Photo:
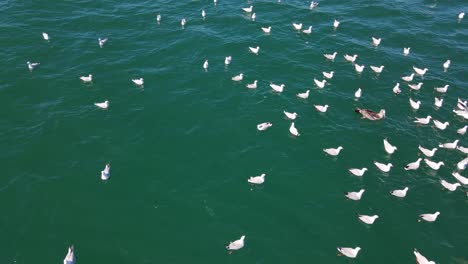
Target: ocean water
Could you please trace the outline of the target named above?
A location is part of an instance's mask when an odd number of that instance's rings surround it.
[[[0,93],[0,159],[2,166],[0,177],[0,263],[61,263],[69,245],[74,244],[77,263],[415,263],[414,248],[437,263],[468,263],[468,203],[465,186],[452,193],[441,189],[440,179],[455,182],[451,174],[465,155],[456,150],[438,150],[433,160],[446,162],[438,172],[422,164],[418,171],[404,171],[404,166],[420,157],[418,145],[430,148],[459,138],[461,146],[468,146],[466,138],[455,131],[468,123],[452,113],[458,97],[467,99],[468,20],[457,21],[457,14],[468,8],[467,1],[357,1],[323,0],[315,10],[309,10],[307,1],[219,1],[216,6],[210,1],[6,1],[0,3],[1,50]],[[400,77],[411,74],[413,66],[430,68],[423,78],[415,76],[415,82],[425,83],[420,91],[410,91]],[[374,122],[362,119],[353,111],[355,107],[386,110],[387,118]],[[413,118],[427,116],[451,123],[444,132],[429,126],[415,126]],[[337,256],[336,247],[362,247],[355,261]],[[441,109],[434,108],[435,86],[450,85]],[[295,123],[301,135],[293,138],[288,131],[291,122],[284,117],[283,110],[299,113]],[[362,74],[357,74],[351,64],[343,59],[343,54],[358,54],[357,63],[367,65]],[[324,89],[317,89],[312,79],[323,79],[321,71],[332,71],[336,74]],[[225,246],[242,235],[247,236],[242,250],[228,254]],[[436,223],[417,223],[418,214],[442,212]],[[356,213],[381,216],[374,225],[368,226],[358,221]],[[305,35],[293,30],[292,21],[313,26],[313,34]],[[372,161],[391,162],[395,167],[387,175],[377,170]],[[382,141],[386,137],[399,148],[391,157],[384,152]],[[247,177],[267,173],[263,186],[249,186]],[[361,201],[347,201],[343,193],[366,189]],[[337,158],[324,155],[322,149],[341,145],[345,148]],[[410,187],[406,199],[393,198],[388,191]],[[100,180],[100,172],[109,161],[111,165],[111,178],[106,182]],[[370,170],[361,178],[350,175],[346,169],[366,167]],[[241,9],[252,4],[257,15],[253,22]],[[272,92],[269,83],[286,84],[282,94]],[[422,101],[419,111],[412,110],[408,102],[409,97]],[[315,112],[314,104],[330,104],[327,114]],[[369,65],[385,65],[384,72],[377,76],[370,70]],[[258,132],[255,125],[269,121],[274,125],[266,131]],[[93,103],[110,100],[108,110],[97,109]],[[396,82],[400,82],[403,92],[396,97],[391,91]],[[338,51],[335,62],[327,61],[322,54]],[[130,79],[141,77],[145,80],[144,88],[135,86]],[[93,74],[92,84],[81,83],[79,76]],[[244,85],[258,79],[258,89],[249,91]],[[245,76],[241,83],[231,82],[231,77],[242,72]],[[308,100],[298,99],[296,94],[311,89]],[[383,38],[378,48],[371,45],[371,36]],[[25,61],[41,62],[31,73]],[[98,48],[98,37],[110,38],[104,47]],[[249,54],[248,47],[259,45],[259,55]],[[441,65],[449,58],[453,64],[445,73]],[[271,35],[264,34],[259,27],[272,25]],[[354,90],[363,89],[362,98],[354,100]],[[335,18],[342,22],[337,31],[331,26]],[[234,58],[227,68],[223,62],[229,54]],[[411,47],[411,55],[403,56],[402,47]],[[41,39],[41,32],[50,34],[50,42]],[[201,66],[206,58],[210,65],[206,73]],[[180,19],[187,18],[186,28],[181,28]],[[155,18],[158,13],[163,17],[159,25]],[[201,16],[202,8],[208,14],[204,21]]]

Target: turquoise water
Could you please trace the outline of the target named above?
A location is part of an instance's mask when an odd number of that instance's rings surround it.
[[[451,174],[457,162],[467,156],[455,150],[438,150],[433,160],[446,163],[437,173],[423,164],[418,171],[406,171],[402,168],[419,157],[418,144],[430,149],[439,143],[460,139],[460,145],[467,146],[466,138],[455,131],[468,123],[452,113],[458,97],[467,98],[468,18],[459,22],[456,15],[468,6],[461,1],[353,1],[323,0],[317,9],[310,11],[306,1],[254,1],[255,23],[242,10],[249,2],[219,0],[217,7],[210,1],[83,1],[4,1],[0,3],[2,66],[0,73],[1,136],[0,141],[2,172],[0,178],[0,263],[61,263],[69,245],[74,244],[78,263],[414,263],[413,248],[438,263],[468,263],[468,221],[466,186],[452,193],[441,189],[439,179],[455,182]],[[400,78],[411,73],[413,66],[430,68],[424,78],[414,77],[425,84],[420,91],[410,91]],[[363,120],[352,110],[356,107],[387,110],[387,118],[375,122]],[[429,126],[415,126],[412,120],[428,115],[451,124],[444,132]],[[290,137],[283,110],[299,113],[295,124],[302,136]],[[442,109],[435,109],[433,87],[450,84]],[[355,261],[337,257],[338,246],[363,248]],[[357,63],[367,65],[361,76],[342,57],[347,53],[359,55]],[[224,246],[246,234],[245,248],[229,255]],[[335,76],[324,89],[316,89],[313,79],[323,79],[321,72],[334,70]],[[374,226],[368,226],[358,221],[355,213],[380,215]],[[436,223],[417,223],[418,214],[442,212]],[[292,21],[314,26],[312,35],[300,34],[293,30]],[[346,201],[343,192],[367,189],[361,201]],[[341,145],[345,148],[337,158],[325,156],[321,149]],[[265,185],[249,186],[247,177],[267,173]],[[395,165],[390,173],[384,175],[372,164],[374,160]],[[386,137],[399,148],[391,157],[384,152],[382,141]],[[111,178],[106,182],[100,181],[100,172],[107,162],[111,162]],[[388,191],[410,187],[406,199],[393,198]],[[366,167],[370,170],[361,178],[350,175],[346,169]],[[408,97],[422,101],[421,109],[413,112],[408,103]],[[283,94],[271,92],[270,82],[286,85]],[[274,125],[266,131],[258,132],[255,125],[269,121]],[[385,65],[385,71],[376,77],[369,65]],[[329,104],[328,113],[316,112],[312,104]],[[107,99],[111,103],[107,110],[97,109],[93,104]],[[94,78],[92,84],[84,84],[77,78],[92,73]],[[323,53],[339,52],[335,62],[325,60]],[[396,97],[391,91],[396,82],[400,82],[403,92]],[[382,44],[376,48],[371,45],[371,36],[382,37]],[[311,89],[310,98],[299,100],[295,94]],[[141,77],[145,80],[144,87],[136,87],[130,79]],[[261,46],[258,57],[248,52],[248,46]],[[231,82],[231,77],[242,72],[245,76],[241,83]],[[257,90],[247,90],[244,85],[258,79]],[[29,73],[27,60],[42,63]],[[364,93],[359,100],[354,100],[354,92],[360,86]],[[259,27],[272,25],[272,33],[266,36]],[[452,59],[452,66],[444,73],[441,63]],[[98,37],[109,37],[102,50],[97,42]],[[404,58],[401,48],[411,46],[411,55]],[[206,58],[211,65],[206,73],[201,66]],[[223,62],[228,54],[234,57],[227,68]],[[342,22],[336,31],[331,27],[335,18]],[[50,34],[50,42],[42,40],[41,32]],[[183,16],[188,20],[183,30],[179,22]],[[201,9],[207,10],[206,20],[201,19]],[[155,16],[162,14],[162,21],[158,26]]]

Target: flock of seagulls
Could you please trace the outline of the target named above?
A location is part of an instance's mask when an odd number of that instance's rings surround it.
[[[468,155],[468,147],[458,146],[459,138],[452,142],[440,143],[438,147],[426,148],[419,145],[418,149],[425,157],[409,163],[403,169],[409,171],[419,169],[422,161],[433,170],[438,170],[446,164],[442,161],[431,160],[439,149],[456,149],[463,153]],[[459,186],[468,185],[468,179],[459,173],[468,167],[468,157],[458,163],[452,174],[454,178],[454,184],[441,178],[439,184],[445,189],[451,192],[455,192]],[[415,77],[421,78],[430,70],[426,68],[419,68],[413,65],[411,74],[401,77],[411,90],[421,90],[423,82],[412,83]],[[384,108],[377,112],[369,109],[356,108],[355,112],[361,115],[363,119],[374,121],[381,120],[387,116]],[[432,122],[437,129],[444,130],[449,127],[451,123],[432,119],[432,115],[425,117],[416,117],[414,121],[416,126],[423,126],[428,125]],[[453,112],[458,116],[468,120],[468,102],[458,98],[457,104]],[[323,79],[313,78],[315,86],[320,89],[324,89],[327,84],[334,76],[334,71],[322,71]],[[346,54],[342,57],[354,66],[354,70],[359,74],[363,73],[366,68],[364,64],[357,64],[358,54]],[[289,132],[293,137],[299,137],[300,134],[294,123],[298,116],[297,112],[289,112],[283,111],[286,118],[291,121]],[[361,250],[361,247],[337,247],[338,254],[351,258],[356,258]],[[245,234],[238,239],[229,243],[226,247],[230,254],[234,251],[242,249],[245,244]],[[419,215],[418,221],[435,222],[441,213],[438,211]],[[357,214],[358,220],[370,226],[379,219],[379,215],[365,215]],[[365,188],[358,191],[351,191],[344,194],[348,200],[360,201],[365,192]],[[375,168],[384,173],[389,173],[394,166],[391,162],[385,163],[374,161]],[[294,30],[310,35],[313,31],[313,25],[303,29],[303,23],[292,22],[292,26]],[[399,149],[390,143],[387,138],[383,138],[383,148],[390,156]],[[248,183],[257,185],[264,184],[266,175],[264,173],[258,176],[252,176],[247,179]],[[325,154],[331,156],[339,156],[344,149],[343,145],[335,148],[323,148]],[[70,246],[64,260],[64,264],[75,264],[74,246]],[[390,191],[391,195],[402,199],[406,197],[410,187]],[[428,260],[415,248],[413,253],[418,264],[435,263]],[[369,168],[362,168],[348,168],[349,173],[358,177],[363,177]],[[101,178],[104,182],[110,178],[110,164],[106,164],[101,173]],[[270,83],[270,88],[277,93],[282,93],[287,85]],[[274,125],[270,122],[264,122],[257,125],[257,131],[265,131]],[[410,107],[416,111],[420,109],[422,102],[409,98]],[[381,74],[385,70],[385,65],[375,66],[370,64],[370,69],[376,74]],[[251,14],[251,19],[255,21],[254,5],[242,8],[243,12]],[[323,105],[314,104],[314,108],[319,112],[326,113],[329,107],[327,104]],[[110,102],[106,100],[102,102],[95,102],[95,106],[101,109],[107,109]],[[376,47],[382,45],[382,38],[371,37],[371,44]],[[443,94],[448,91],[449,84],[439,87],[435,87],[435,92]],[[91,83],[93,79],[93,74],[78,77],[84,83]],[[245,79],[243,72],[230,78],[234,82],[241,82]],[[41,63],[27,61],[28,70],[32,72]],[[326,60],[335,61],[338,51],[328,54],[323,54]],[[260,51],[260,46],[248,47],[248,51],[257,56]],[[258,89],[258,80],[246,84],[247,89]],[[396,95],[401,93],[400,83],[398,81],[391,91]],[[297,97],[305,100],[309,98],[310,90],[298,94]],[[434,104],[438,108],[442,107],[444,99],[435,97]],[[130,79],[137,86],[144,86],[143,78]],[[107,38],[98,38],[98,46],[102,49],[108,40]],[[272,26],[261,27],[261,31],[267,34],[272,34]],[[442,65],[443,70],[447,71],[451,65],[451,60],[446,60]],[[467,130],[467,125],[456,130],[459,135],[464,135]],[[362,89],[358,88],[354,93],[356,100],[362,96]],[[409,56],[411,47],[403,47],[403,56]],[[226,56],[224,60],[225,65],[231,64],[233,56]],[[206,72],[209,68],[209,62],[206,58],[202,66]],[[339,27],[341,22],[335,19],[332,24],[335,30]],[[309,8],[314,9],[319,5],[317,2],[311,1]],[[51,41],[50,35],[44,32],[42,36],[44,40]],[[182,28],[187,24],[187,20],[183,17],[180,22]],[[156,18],[157,24],[161,23],[162,15],[158,14]],[[464,11],[457,16],[460,22],[464,17]],[[202,10],[201,15],[204,20],[208,14]],[[213,3],[217,5],[217,0]]]

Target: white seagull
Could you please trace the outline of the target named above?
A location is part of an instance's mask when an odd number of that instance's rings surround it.
[[[467,131],[468,125],[465,125],[465,126],[457,130],[457,133],[461,135],[464,135]]]
[[[437,220],[437,219],[440,214],[440,212],[436,211],[438,212],[436,212],[432,214],[423,214],[419,215],[420,219],[418,221],[420,222],[422,220],[429,222],[433,222]]]
[[[27,61],[28,69],[31,71],[36,67],[41,64],[39,63],[32,63],[29,61]]]
[[[377,215],[369,216],[371,215],[358,215],[359,220],[360,220],[365,223],[370,225],[374,223],[377,218],[379,218],[379,216]]]
[[[256,47],[249,47],[249,49],[253,54],[258,55],[260,47],[258,46]]]
[[[309,26],[309,28],[301,31],[304,33],[307,34],[311,34],[312,32],[312,26]]]
[[[415,119],[414,123],[426,125],[429,124],[432,117],[429,115],[425,118],[421,118],[415,117],[416,121]]]
[[[401,93],[401,89],[399,88],[400,84],[401,83],[396,83],[396,84],[393,88],[393,90],[392,88],[394,94],[397,95]]]
[[[444,180],[440,180],[440,183],[443,187],[452,192],[456,190],[459,186],[460,186],[462,185],[458,182],[451,184],[453,183],[448,183],[448,182]]]
[[[244,234],[241,238],[235,241],[229,243],[228,247],[227,245],[226,248],[229,250],[238,250],[243,248],[244,247],[244,243],[245,237]]]
[[[348,199],[357,201],[361,199],[362,196],[365,191],[365,189],[361,189],[360,191],[356,192],[349,192],[345,193],[345,195]]]
[[[312,1],[311,2],[309,8],[309,9],[313,10],[312,9],[316,8],[319,4],[318,2]]]
[[[203,19],[205,19],[206,15],[206,14],[205,10],[202,10],[201,14]]]
[[[390,192],[391,194],[392,195],[400,198],[404,198],[407,194],[407,191],[410,189],[407,187],[403,188],[405,189],[398,190],[394,190]]]
[[[49,37],[48,33],[43,32],[42,35],[44,40],[49,41],[50,38]]]
[[[452,175],[453,176],[462,184],[464,185],[468,185],[468,178],[464,177],[457,172],[453,172]]]
[[[224,60],[225,65],[229,65],[230,64],[232,60],[232,56],[228,56],[226,57],[225,58],[225,62]]]
[[[374,66],[370,66],[370,67],[374,72],[378,74],[382,72],[384,68],[384,67],[382,64],[380,67]]]
[[[445,85],[442,87],[436,87],[434,88],[437,92],[442,93],[446,93],[448,89],[449,85]]]
[[[235,76],[231,78],[233,81],[237,81],[238,82],[243,80],[243,73],[239,73],[241,74]]]
[[[325,88],[324,87],[327,81],[325,80],[319,81],[316,79],[314,79],[314,81],[317,87],[321,88]]]
[[[92,82],[92,74],[87,75],[89,76],[83,76],[79,77],[80,80],[84,82]]]
[[[161,20],[161,16],[159,13],[156,17],[157,23],[159,24]]]
[[[464,18],[465,14],[464,12],[460,12],[458,15],[458,19],[461,20]]]
[[[372,41],[374,46],[379,46],[381,42],[381,38],[378,38],[372,37]]]
[[[288,119],[295,120],[297,116],[297,113],[296,112],[292,113],[284,111],[283,111],[285,115]]]
[[[140,86],[142,86],[144,83],[144,79],[142,78],[138,78],[140,79],[132,79],[132,82],[137,85]]]
[[[412,81],[414,77],[414,73],[413,73],[408,76],[403,76],[401,79],[407,82],[411,82]]]
[[[265,33],[270,33],[271,31],[271,26],[267,27],[261,27],[262,31]]]
[[[414,249],[414,252],[413,252],[416,257],[416,260],[417,264],[437,264],[433,261],[430,261],[420,253],[419,253],[417,249]]]
[[[183,17],[181,21],[181,25],[183,28],[186,24],[186,19],[184,18]]]
[[[253,83],[249,84],[246,85],[247,88],[252,89],[256,89],[257,87],[257,81],[256,79]]]
[[[468,157],[464,159],[457,163],[457,167],[459,170],[463,170],[467,168],[468,166]]]
[[[106,164],[104,170],[101,171],[101,179],[104,180],[108,180],[110,176],[110,164]]]
[[[352,56],[351,56],[347,54],[344,55],[345,60],[350,62],[354,63],[358,56],[357,54],[356,54]]]
[[[209,65],[208,60],[204,60],[206,61],[203,63],[203,67],[206,71],[208,69]]]
[[[389,154],[393,154],[397,148],[397,147],[392,145],[388,142],[387,138],[385,138],[383,139],[384,147],[385,151]]]
[[[436,127],[437,128],[441,130],[445,130],[447,127],[448,125],[449,127],[449,122],[445,122],[443,123],[439,121],[434,119],[433,122]]]
[[[436,148],[434,148],[431,150],[424,148],[423,147],[419,145],[418,148],[426,157],[433,157],[435,153],[438,149]]]
[[[421,101],[413,101],[410,97],[409,100],[411,108],[415,109],[413,110],[418,110],[420,107]]]
[[[394,165],[390,163],[386,164],[380,163],[378,162],[374,162],[375,166],[380,170],[383,172],[388,173],[390,171],[393,166]]]
[[[355,64],[355,68],[356,72],[361,73],[362,73],[365,67],[365,65],[361,65]]]
[[[456,148],[459,141],[458,139],[453,142],[446,143],[440,144],[439,143],[439,148],[454,149]]]
[[[358,254],[361,249],[360,247],[352,248],[342,247],[338,247],[337,250],[343,255],[349,258],[356,258]]]
[[[270,82],[270,86],[275,92],[279,92],[279,93],[283,92],[285,85],[283,84],[279,85],[271,83]]]
[[[68,251],[63,261],[64,264],[74,264],[75,262],[74,247],[73,245],[68,248]]]
[[[302,23],[296,24],[297,23],[292,23],[293,26],[295,30],[299,30],[297,31],[301,30],[303,24]]]
[[[265,122],[257,125],[257,129],[260,131],[263,131],[267,129],[272,126],[272,123],[270,122]]]
[[[258,176],[252,176],[247,180],[249,183],[256,184],[262,184],[264,183],[266,174],[262,173],[264,174],[262,174]]]
[[[302,93],[298,93],[297,96],[298,97],[303,99],[307,99],[309,96],[309,94],[310,90],[305,91],[307,92]]]
[[[252,13],[251,17],[252,21],[255,21],[256,17],[256,13]]]
[[[458,146],[457,145],[456,149],[465,154],[468,154],[468,147]]]
[[[326,112],[329,106],[330,105],[315,105],[314,103],[314,107],[315,107],[317,111],[324,113]]]
[[[105,101],[101,103],[94,103],[94,105],[98,107],[103,109],[107,109],[109,105],[109,101],[105,100],[107,101]]]
[[[413,69],[416,73],[417,74],[423,76],[428,70],[427,68],[421,69],[414,66],[413,65]]]
[[[362,89],[360,88],[358,88],[358,91],[357,89],[354,95],[355,95],[355,98],[360,98],[362,94]]]
[[[352,168],[348,170],[351,174],[356,175],[354,176],[362,177],[368,169],[366,168],[358,169],[356,168]]]
[[[290,128],[289,127],[289,132],[294,136],[300,136],[299,132],[298,131],[295,126],[294,122],[292,122]]]
[[[323,76],[328,79],[332,79],[334,74],[334,71],[327,72],[323,71],[325,72],[322,72]]]
[[[435,100],[434,105],[439,108],[442,107],[443,101],[445,99],[440,99],[436,97],[434,98],[434,102]]]
[[[335,19],[333,23],[333,26],[335,29],[339,27],[338,26],[340,25],[340,22],[339,21]]]
[[[406,170],[416,170],[420,167],[420,163],[422,160],[422,158],[418,158],[416,161],[408,164],[403,168]]]
[[[324,54],[324,56],[326,59],[334,61],[335,58],[337,54],[337,52],[332,53],[334,54]]]
[[[344,147],[340,146],[336,148],[331,148],[323,149],[324,152],[329,155],[334,156],[338,156],[341,151],[343,148]]]
[[[98,38],[98,43],[101,49],[103,47],[106,42],[107,42],[108,38],[103,38],[105,39]]]
[[[443,65],[443,67],[445,71],[450,67],[451,61],[452,60],[447,60]]]
[[[442,165],[445,165],[444,162],[440,161],[438,162],[434,162],[430,160],[426,159],[424,159],[424,161],[431,169],[435,170],[439,170]]]
[[[251,13],[253,10],[253,6],[248,6],[250,7],[242,8],[243,11],[247,13]]]
[[[421,83],[415,84],[408,84],[409,88],[413,90],[420,90],[423,84],[424,83],[419,82]]]
[[[404,47],[403,50],[403,54],[406,56],[408,56],[410,52],[410,49],[412,48],[408,47]]]

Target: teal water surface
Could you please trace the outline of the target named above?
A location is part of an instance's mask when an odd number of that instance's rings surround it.
[[[466,1],[357,1],[323,0],[315,10],[309,10],[309,2],[292,0],[246,1],[184,1],[19,1],[7,0],[0,3],[1,48],[0,95],[0,158],[3,170],[0,176],[0,263],[61,263],[70,244],[75,246],[77,263],[415,263],[414,248],[437,263],[468,263],[468,200],[463,186],[453,193],[442,189],[439,180],[456,181],[450,174],[466,155],[456,150],[439,149],[432,160],[446,162],[439,171],[433,171],[423,163],[418,171],[404,171],[404,166],[422,156],[417,145],[430,148],[459,138],[461,146],[467,146],[466,136],[455,133],[468,122],[452,112],[458,97],[467,99],[468,37],[467,18],[458,22],[457,15],[468,7]],[[420,91],[410,91],[401,77],[411,74],[413,66],[429,68],[428,74],[414,80],[425,83]],[[353,111],[355,107],[386,110],[387,118],[374,122],[362,119]],[[415,126],[413,119],[428,116],[451,123],[444,132],[429,126]],[[363,248],[355,260],[337,256],[336,246]],[[301,135],[293,138],[288,131],[291,122],[284,117],[283,110],[299,113],[295,123]],[[242,235],[246,235],[245,248],[230,255],[224,246]],[[358,75],[351,64],[343,59],[343,54],[358,54],[357,63],[366,65],[364,72]],[[322,71],[333,71],[335,76],[324,89],[317,89],[312,79],[323,80]],[[436,223],[417,223],[418,214],[442,212]],[[374,225],[368,226],[358,221],[356,213],[380,216]],[[313,34],[307,35],[293,30],[292,22],[313,26]],[[343,193],[366,189],[361,201],[347,201]],[[322,149],[341,145],[345,148],[337,158],[324,155]],[[247,178],[267,173],[265,184],[259,186],[248,185]],[[387,175],[377,170],[372,161],[394,164],[394,168]],[[391,156],[384,152],[382,141],[386,137],[399,149]],[[392,197],[389,192],[406,186],[410,189],[405,200]],[[108,161],[111,165],[111,178],[105,182],[100,179],[100,172]],[[347,170],[352,167],[369,169],[362,179],[351,175]],[[240,9],[252,4],[258,18],[254,21]],[[286,84],[282,94],[272,92],[269,83]],[[419,111],[412,110],[408,102],[409,97],[422,101]],[[266,131],[257,131],[256,124],[272,121],[273,126]],[[448,92],[442,96],[434,92],[433,88],[450,84]],[[384,72],[376,76],[369,65],[385,65]],[[326,114],[315,111],[313,104],[330,105]],[[108,110],[97,109],[94,102],[111,101]],[[338,51],[335,62],[327,61],[322,54]],[[434,108],[434,95],[445,99],[441,109]],[[78,77],[93,74],[94,82],[85,85]],[[380,47],[371,46],[371,36],[383,38]],[[296,98],[296,94],[311,89],[308,100]],[[143,77],[144,87],[136,87],[130,79]],[[403,92],[396,97],[391,90],[398,81]],[[41,62],[31,73],[25,61]],[[250,91],[244,86],[258,79],[258,88]],[[258,57],[247,50],[249,46],[260,46]],[[441,65],[449,58],[453,64],[445,73]],[[230,78],[244,72],[244,81],[237,83]],[[103,48],[99,48],[97,38],[110,38]],[[260,31],[262,26],[273,26],[269,36]],[[363,96],[356,101],[353,94],[361,86]],[[222,62],[229,54],[234,58],[228,67]],[[404,57],[402,47],[411,47],[411,55]],[[342,22],[336,31],[332,26],[334,18]],[[206,73],[201,66],[207,58],[210,65]],[[51,35],[48,42],[42,39],[42,31]],[[187,18],[185,29],[180,26],[181,18]],[[161,24],[156,23],[156,14],[162,15]],[[208,13],[204,21],[201,16],[202,8]]]

